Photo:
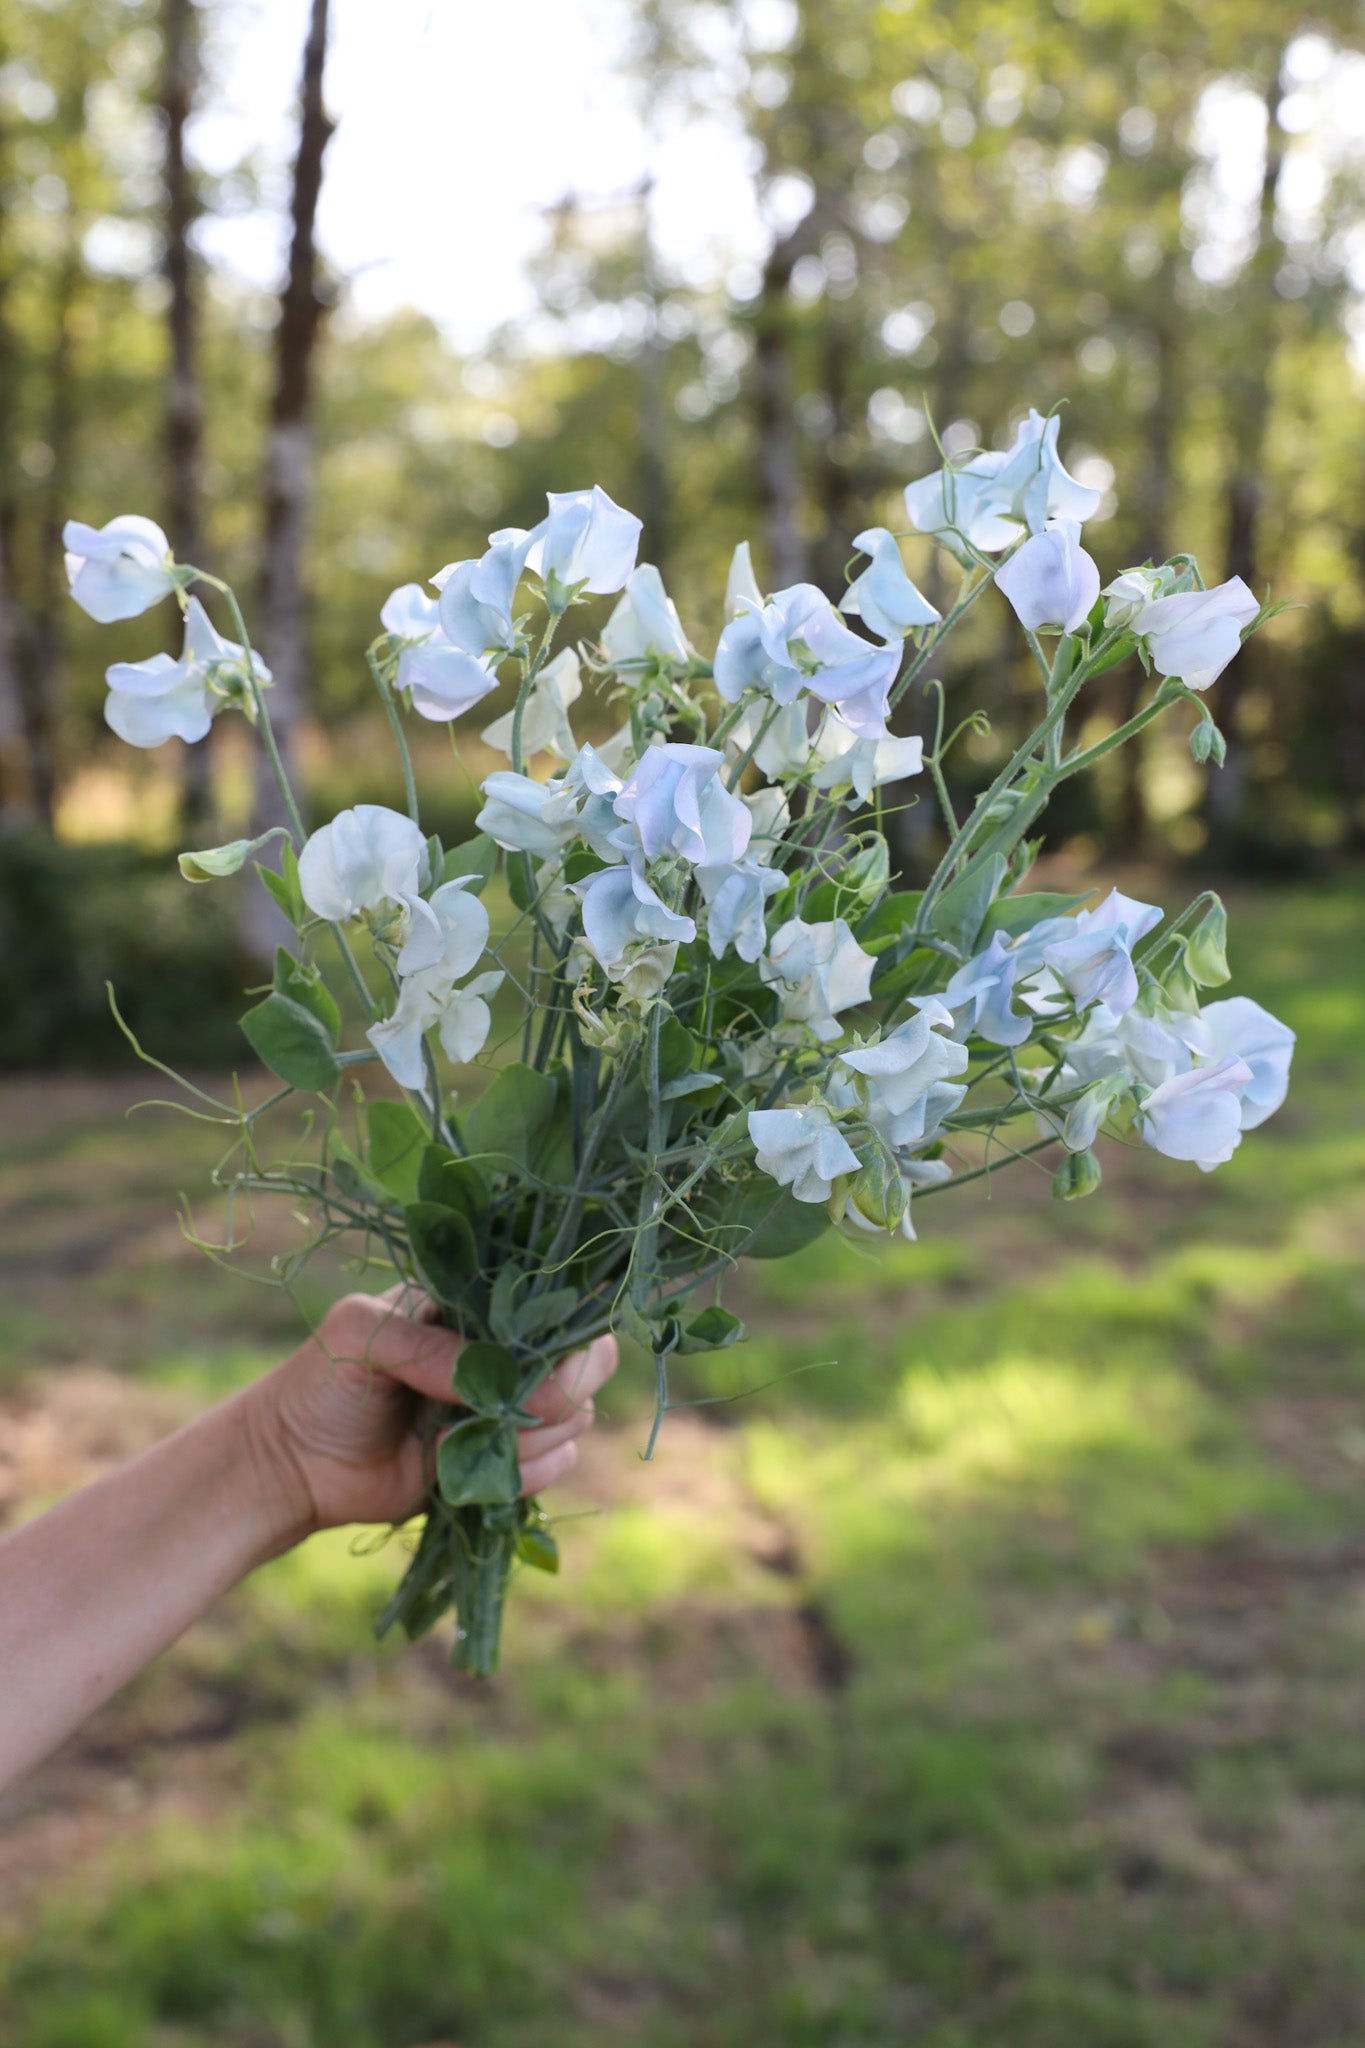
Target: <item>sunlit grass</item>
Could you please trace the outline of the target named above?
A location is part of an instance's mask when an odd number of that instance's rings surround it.
[[[1288,1110],[1211,1178],[1147,1156],[1111,1159],[1106,1190],[1081,1206],[979,1186],[920,1208],[920,1241],[874,1258],[832,1240],[743,1278],[749,1344],[675,1367],[670,1417],[651,1472],[638,1470],[654,1385],[638,1359],[603,1404],[622,1440],[559,1505],[563,1577],[517,1583],[505,1677],[483,1694],[444,1672],[442,1646],[373,1645],[369,1625],[403,1565],[402,1544],[322,1537],[258,1573],[131,1693],[112,1725],[131,1741],[126,1810],[0,1937],[0,2034],[17,2048],[544,2048],[751,2048],[1228,2048],[1346,2048],[1365,1998],[1356,1901],[1365,1891],[1358,1556],[1365,1521],[1365,915],[1347,888],[1235,905],[1238,979],[1302,1033]],[[66,1351],[60,1301],[22,1295],[0,1344],[12,1377],[35,1358],[98,1355],[101,1317],[121,1317],[116,1358],[154,1386],[214,1397],[262,1370],[286,1340],[284,1297],[196,1276],[159,1244],[73,1297]],[[87,1167],[97,1203],[119,1186],[116,1145],[78,1119],[50,1170],[33,1144],[5,1170],[59,1190]],[[193,1178],[199,1153],[164,1140],[134,1178],[138,1202]],[[55,1202],[24,1223],[35,1247],[64,1224]]]

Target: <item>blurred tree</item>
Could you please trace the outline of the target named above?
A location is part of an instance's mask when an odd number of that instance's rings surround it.
[[[290,200],[291,239],[275,338],[275,377],[266,445],[263,541],[260,584],[261,638],[274,677],[271,710],[281,754],[293,770],[295,732],[306,704],[307,659],[304,547],[312,468],[310,421],[316,343],[327,301],[320,290],[315,228],[325,150],[334,128],[322,98],[329,26],[329,0],[312,0],[299,82],[299,129]],[[282,821],[282,803],[265,766],[258,766],[256,830]]]

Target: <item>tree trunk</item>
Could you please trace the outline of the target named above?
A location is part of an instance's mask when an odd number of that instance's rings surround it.
[[[1283,162],[1283,146],[1277,122],[1282,96],[1283,51],[1277,57],[1265,95],[1266,143],[1261,185],[1257,244],[1243,279],[1238,340],[1226,383],[1230,460],[1225,499],[1225,577],[1240,576],[1255,592],[1259,570],[1260,521],[1263,503],[1263,465],[1271,401],[1271,378],[1280,334],[1273,280],[1279,257],[1274,228],[1275,197]],[[1215,685],[1210,709],[1228,741],[1224,768],[1209,771],[1204,810],[1211,842],[1225,853],[1231,850],[1241,822],[1247,790],[1248,749],[1239,730],[1240,707],[1257,673],[1255,642],[1249,643]]]
[[[315,226],[325,150],[334,128],[322,101],[328,32],[328,0],[312,0],[300,77],[298,147],[294,166],[291,207],[292,234],[286,279],[281,293],[275,348],[275,379],[265,461],[263,543],[260,583],[261,647],[275,677],[268,702],[282,757],[297,791],[295,739],[306,696],[306,599],[302,564],[311,475],[310,407],[315,349],[325,303],[319,289]],[[285,822],[283,804],[262,754],[258,759],[254,831]],[[277,927],[272,916],[270,930],[253,930],[247,936],[273,946]]]
[[[198,16],[194,0],[164,0],[162,31],[165,57],[162,107],[165,131],[165,250],[163,267],[168,290],[169,370],[165,429],[168,467],[167,526],[177,558],[206,568],[202,526],[203,416],[198,357],[199,326],[198,283],[190,236],[200,212],[194,180],[185,157],[185,130],[195,102],[199,68]],[[184,749],[181,794],[182,825],[187,828],[201,826],[211,811],[211,732],[201,743]]]
[[[292,236],[276,331],[275,382],[267,440],[261,597],[262,643],[275,678],[270,707],[286,761],[303,705],[306,676],[305,601],[302,560],[311,471],[310,415],[314,356],[324,304],[319,288],[315,227],[325,148],[333,130],[322,96],[328,29],[329,0],[312,0],[300,82],[300,125],[291,201]]]
[[[775,245],[765,265],[754,331],[754,409],[759,475],[764,508],[768,559],[767,588],[780,590],[803,580],[807,572],[807,552],[801,529],[802,476],[794,407],[794,382],[791,358],[789,285],[793,268],[808,240],[805,224]]]
[[[1169,251],[1154,284],[1155,319],[1149,335],[1155,358],[1155,375],[1143,424],[1146,459],[1137,487],[1138,536],[1135,558],[1159,564],[1166,560],[1170,545],[1169,527],[1176,437],[1180,408],[1180,316],[1175,294],[1175,256]],[[1114,851],[1130,859],[1141,853],[1147,835],[1148,821],[1143,782],[1147,735],[1139,733],[1117,755],[1119,780],[1113,833]],[[1138,710],[1147,680],[1135,656],[1119,668],[1115,689],[1114,713],[1117,724],[1126,723]]]

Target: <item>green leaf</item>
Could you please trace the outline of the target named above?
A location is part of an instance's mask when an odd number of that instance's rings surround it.
[[[874,975],[871,985],[872,999],[880,1001],[897,1000],[915,988],[926,968],[935,964],[942,968],[942,956],[927,948],[917,947],[904,959]]]
[[[500,1416],[514,1406],[521,1378],[521,1369],[510,1353],[498,1344],[480,1340],[466,1344],[460,1351],[455,1365],[455,1392],[466,1405],[480,1414]]]
[[[519,1491],[520,1479],[516,1437],[513,1427],[505,1421],[477,1418],[458,1425],[440,1441],[437,1452],[437,1478],[443,1500],[452,1507],[515,1502]]]
[[[932,928],[965,956],[973,951],[985,919],[1008,869],[1004,855],[994,854],[970,864],[942,893],[933,906]]]
[[[276,992],[289,998],[310,1013],[322,1027],[330,1043],[335,1047],[340,1031],[341,1020],[339,1008],[316,967],[298,960],[282,947],[277,950],[272,981]]]
[[[580,1296],[577,1289],[567,1287],[551,1290],[533,1299],[523,1301],[514,1316],[516,1336],[523,1342],[530,1342],[544,1332],[567,1322],[579,1305]]]
[[[513,852],[508,855],[506,866],[508,890],[514,905],[520,912],[529,912],[536,901],[539,893],[531,858],[528,854]]]
[[[418,1178],[418,1200],[447,1208],[462,1215],[476,1239],[486,1227],[490,1206],[489,1190],[478,1167],[442,1146],[427,1143],[423,1150]]]
[[[423,1280],[437,1299],[450,1304],[461,1302],[479,1271],[477,1251],[472,1231],[465,1218],[448,1208],[420,1201],[405,1208],[405,1221],[412,1250]]]
[[[714,1243],[719,1253],[760,1259],[784,1257],[809,1245],[829,1227],[824,1207],[818,1203],[800,1203],[765,1176],[757,1176],[725,1190],[721,1200],[698,1205],[688,1233],[693,1244],[699,1236]]]
[[[203,883],[230,876],[239,872],[251,854],[277,837],[285,835],[285,827],[277,826],[254,838],[239,839],[214,848],[180,853],[177,857],[181,875],[190,883]]]
[[[553,1575],[559,1573],[560,1557],[557,1541],[543,1520],[529,1522],[522,1527],[516,1538],[516,1554],[521,1561],[534,1568]]]
[[[610,865],[602,857],[586,847],[573,848],[565,860],[564,873],[566,883],[571,885]]]
[[[914,925],[922,899],[922,891],[893,893],[885,897],[855,928],[855,936],[863,950],[876,954],[885,950]]]
[[[1002,897],[995,902],[988,911],[980,933],[980,942],[985,945],[997,931],[1012,939],[1030,930],[1045,919],[1068,914],[1086,901],[1085,895],[1067,895],[1048,891]]]
[[[378,1099],[369,1103],[367,1113],[370,1172],[377,1181],[405,1205],[417,1203],[419,1170],[429,1134],[425,1123],[409,1103]]]
[[[690,1072],[698,1065],[701,1050],[698,1041],[676,1017],[670,1016],[663,1021],[659,1031],[658,1062],[660,1080],[665,1083]]]
[[[464,1121],[465,1140],[472,1155],[486,1155],[494,1167],[510,1165],[528,1172],[535,1167],[557,1107],[558,1092],[554,1079],[518,1062],[504,1067],[489,1088],[469,1110]]]
[[[685,1326],[678,1348],[683,1354],[728,1348],[741,1340],[745,1333],[744,1325],[740,1318],[718,1305],[711,1305]]]
[[[278,875],[258,862],[253,864],[259,877],[286,918],[298,929],[306,922],[307,914],[299,881],[297,859],[291,842],[286,837],[281,848],[281,870]]]
[[[441,880],[447,882],[467,875],[477,878],[470,888],[470,894],[480,894],[495,871],[498,851],[496,844],[486,833],[479,833],[470,840],[446,853],[441,870]]]
[[[241,1028],[260,1059],[279,1078],[296,1089],[323,1092],[334,1085],[342,1073],[324,1028],[312,1013],[290,997],[274,992],[241,1019]]]
[[[660,1087],[660,1100],[666,1102],[710,1092],[721,1086],[723,1077],[719,1074],[709,1073],[684,1073],[665,1083]]]
[[[1093,678],[1104,673],[1125,659],[1134,651],[1138,644],[1136,637],[1129,633],[1123,633],[1106,655],[1089,669],[1089,676]]]

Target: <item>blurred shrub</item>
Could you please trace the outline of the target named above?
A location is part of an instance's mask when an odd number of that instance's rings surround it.
[[[121,1012],[148,1052],[170,1063],[203,1067],[241,1062],[246,1049],[236,1025],[244,986],[256,977],[244,959],[234,930],[232,891],[188,887],[168,859],[120,844],[68,847],[36,834],[0,839],[0,960],[3,964],[4,1000],[0,1007],[0,1068],[127,1065],[134,1057],[110,1013],[105,983],[113,983]]]

